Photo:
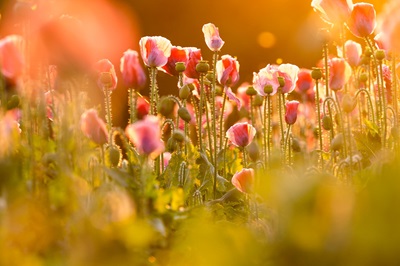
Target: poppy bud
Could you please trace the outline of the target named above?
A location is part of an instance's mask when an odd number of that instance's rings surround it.
[[[349,113],[353,111],[356,105],[356,103],[349,94],[345,94],[342,99],[342,107],[344,112]]]
[[[368,75],[365,73],[361,73],[359,77],[359,81],[363,83],[367,82],[368,80]]]
[[[301,148],[299,140],[297,138],[293,138],[291,143],[291,147],[294,152],[301,152]]]
[[[175,151],[176,149],[177,151],[178,146],[177,141],[172,137],[167,140],[166,149],[166,151],[171,153]]]
[[[167,117],[172,113],[174,109],[175,103],[174,101],[167,97],[163,97],[159,103],[158,108],[158,112],[164,116]]]
[[[10,99],[8,100],[7,105],[7,110],[9,110],[19,107],[20,103],[20,97],[17,95],[12,95]]]
[[[331,146],[331,150],[336,151],[340,150],[343,146],[343,135],[344,134],[340,133],[338,134],[332,139]]]
[[[331,130],[333,127],[332,119],[328,116],[324,116],[322,120],[322,127],[326,130]]]
[[[240,171],[235,173],[231,181],[234,186],[240,191],[244,193],[249,193],[253,192],[254,186],[254,178],[255,180],[254,173],[254,169],[249,168],[245,168]]]
[[[122,157],[120,148],[116,145],[115,145],[108,147],[108,148],[106,152],[106,160],[108,164],[112,167],[117,167],[121,162]]]
[[[285,120],[287,124],[291,125],[295,123],[297,119],[297,113],[299,102],[297,101],[289,101],[287,102],[286,103],[286,107]]]
[[[182,107],[178,109],[178,116],[187,123],[189,123],[191,120],[192,119],[190,114],[188,110],[186,109],[188,108]]]
[[[175,130],[172,135],[173,138],[178,142],[183,142],[185,139],[184,133],[180,130]]]
[[[188,98],[189,98],[191,92],[191,88],[187,84],[183,86],[182,86],[179,91],[179,97],[184,100]]]

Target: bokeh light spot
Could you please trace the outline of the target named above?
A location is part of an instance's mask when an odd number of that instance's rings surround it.
[[[277,58],[276,60],[276,64],[278,64],[278,65],[283,63],[283,59],[281,58]]]
[[[261,47],[266,48],[270,48],[274,46],[276,42],[276,38],[274,34],[270,32],[264,31],[266,32],[261,32],[258,36],[258,43]]]

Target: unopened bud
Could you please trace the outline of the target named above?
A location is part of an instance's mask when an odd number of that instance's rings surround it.
[[[331,150],[336,151],[340,150],[343,146],[343,135],[344,134],[340,133],[338,134],[332,139],[331,146]]]
[[[178,142],[183,142],[185,139],[184,132],[181,130],[175,130],[172,135],[173,138]]]
[[[361,73],[359,77],[359,81],[363,83],[367,82],[368,80],[368,74],[366,73]]]
[[[297,138],[293,138],[291,144],[292,150],[295,152],[301,152],[301,146],[299,140]]]
[[[216,86],[215,91],[216,95],[218,96],[222,96],[223,94],[223,88],[220,86]]]
[[[175,104],[175,102],[167,97],[163,97],[159,103],[158,108],[158,112],[164,116],[167,117],[173,112]]]
[[[349,94],[345,94],[342,99],[342,107],[344,112],[349,113],[353,111],[356,105],[356,103],[353,99]]]
[[[106,154],[107,154],[107,160],[108,164],[112,167],[116,167],[121,163],[122,155],[121,157],[121,152],[120,148],[116,145],[114,145],[109,147]]]
[[[190,114],[188,110],[184,107],[182,107],[178,109],[178,113],[179,117],[187,123],[189,123],[191,120],[192,119]]]
[[[322,127],[326,130],[331,130],[333,126],[332,119],[331,120],[330,116],[324,116],[322,120]]]
[[[171,153],[175,151],[178,147],[177,143],[175,139],[171,137],[171,138],[168,139],[166,145],[166,151]]]
[[[187,85],[182,86],[179,91],[179,96],[181,99],[185,99],[189,98],[191,91],[191,90],[190,86],[186,84]]]
[[[20,105],[20,97],[17,95],[12,95],[10,99],[8,100],[7,105],[7,109],[10,110],[16,108]]]

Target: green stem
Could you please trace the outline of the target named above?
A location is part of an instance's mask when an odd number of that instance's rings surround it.
[[[129,110],[130,118],[129,123],[131,124],[135,122],[136,120],[137,115],[136,111],[137,101],[137,95],[134,89],[129,88]]]
[[[282,110],[284,103],[284,95],[281,91],[281,88],[279,88],[278,93],[278,106],[280,123],[281,139],[280,143],[281,149],[281,153],[282,151],[284,156],[284,131],[283,114],[283,110]]]
[[[287,129],[286,134],[285,141],[284,150],[284,154],[285,161],[286,163],[286,159],[290,164],[290,160],[287,155],[288,149],[290,147],[288,147],[290,136],[291,125],[289,123]]]
[[[316,87],[315,91],[316,91],[315,97],[315,101],[317,112],[318,128],[319,146],[320,151],[319,154],[319,160],[318,164],[320,169],[322,169],[324,163],[323,160],[323,152],[322,154],[323,149],[322,130],[321,118],[320,107],[320,101],[318,84],[319,84],[317,80],[316,83]],[[332,124],[333,126],[333,121]]]
[[[204,76],[202,73],[200,76],[200,94],[199,113],[198,128],[199,144],[199,148],[202,152],[203,149],[202,138],[202,116],[203,112],[204,94]]]
[[[386,98],[386,94],[384,90],[383,81],[383,69],[382,62],[380,59],[379,64],[379,66],[380,72],[379,72],[381,84],[380,89],[381,87],[381,99],[382,105],[383,123],[382,144],[382,148],[386,148],[386,144],[387,126],[387,118],[386,105],[387,107]]]
[[[222,106],[220,114],[219,128],[220,134],[220,145],[222,145],[223,141],[224,134],[225,129],[224,124],[224,114],[226,102],[227,95],[224,91],[223,95],[223,99]]]
[[[112,145],[112,136],[111,132],[112,128],[112,116],[111,97],[111,91],[107,85],[105,87],[104,85],[105,100],[106,112],[106,116],[107,126],[109,134],[109,144]]]
[[[157,74],[157,68],[153,67],[151,67],[150,70],[150,114],[153,115],[157,115],[157,105],[158,99],[157,82],[157,78],[156,80]]]

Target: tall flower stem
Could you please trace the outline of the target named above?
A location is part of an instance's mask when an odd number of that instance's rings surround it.
[[[351,122],[350,113],[347,113],[346,117],[347,119],[347,126],[348,144],[348,152],[350,165],[349,166],[349,170],[350,178],[352,177],[353,171],[353,164],[352,149],[352,145],[351,126]],[[345,144],[346,146],[346,141]],[[344,134],[343,135],[344,137]]]
[[[284,154],[284,132],[283,113],[283,107],[285,103],[283,102],[285,101],[284,98],[285,97],[281,90],[281,86],[278,90],[278,105],[279,117],[280,125],[281,139],[280,143],[282,155],[284,156],[285,152]],[[284,157],[282,157],[282,158],[284,162]]]
[[[337,93],[335,92],[336,107],[338,112],[339,120],[339,122],[343,136],[344,148],[344,157],[346,158],[348,154],[347,151],[347,139],[345,130],[344,125],[344,120],[342,111],[341,104],[339,101]],[[328,105],[329,107],[329,102]]]
[[[224,123],[224,114],[226,102],[227,95],[224,91],[223,95],[223,99],[222,106],[220,113],[219,127],[220,145],[222,145],[223,141],[224,134],[223,134],[225,130]]]
[[[198,124],[198,128],[199,144],[199,148],[202,152],[203,148],[202,135],[202,121],[204,98],[204,74],[201,74],[200,77],[200,96],[199,109],[198,116],[199,114]]]
[[[370,94],[369,91],[363,88],[357,91],[354,97],[355,98],[357,98],[360,94],[361,93],[365,93],[367,101],[368,101],[368,116],[371,116],[374,124],[376,123],[376,121],[374,113],[372,99]]]
[[[212,122],[213,127],[212,127],[214,143],[214,168],[215,166],[214,175],[214,185],[213,190],[214,200],[216,197],[216,184],[217,180],[218,162],[217,158],[218,156],[218,152],[217,133],[216,122],[217,122],[215,110],[216,94],[216,65],[218,58],[218,51],[215,51],[213,55],[213,59],[212,64],[213,68],[212,73],[212,77],[211,98],[211,110],[212,118],[213,124]],[[222,138],[221,136],[219,146],[221,150],[222,148]],[[211,134],[209,137],[210,137],[211,140]],[[221,115],[223,116],[223,112]],[[211,149],[210,152],[212,152]]]
[[[269,167],[269,159],[271,155],[271,104],[271,97],[269,93],[265,98],[264,109],[264,113],[263,117],[264,121],[264,132],[263,137],[264,135],[264,164],[267,170]]]
[[[131,124],[135,122],[136,120],[137,115],[136,113],[137,99],[137,95],[135,90],[131,88],[130,87],[128,91],[129,103],[129,110],[130,118],[129,123]]]
[[[383,79],[383,71],[382,60],[379,60],[379,73],[381,84],[380,86],[381,90],[381,95],[382,109],[383,123],[382,142],[382,147],[385,148],[386,148],[386,144],[387,126],[387,107],[386,94],[384,90]]]
[[[322,129],[321,119],[320,106],[319,88],[319,84],[318,81],[314,84],[316,84],[315,92],[315,103],[317,111],[318,129],[319,147],[320,152],[319,153],[319,160],[318,164],[320,169],[322,169],[324,163],[323,160],[323,148]],[[331,112],[329,110],[329,112],[331,116]]]
[[[153,67],[151,67],[149,71],[150,73],[150,114],[153,115],[157,115],[157,108],[158,96],[157,79],[157,68]]]
[[[285,143],[284,148],[284,154],[285,162],[287,161],[290,165],[290,155],[288,151],[289,148],[290,150],[289,146],[290,140],[289,142],[290,136],[291,126],[289,123],[286,131]]]
[[[205,110],[207,126],[207,130],[209,146],[210,156],[212,163],[213,161],[216,167],[216,153],[214,158],[214,156],[213,151],[217,150],[213,148],[212,142],[211,131],[212,131],[211,128],[209,114],[208,105],[206,101],[205,106]],[[215,157],[215,161],[214,159]]]
[[[112,116],[111,97],[111,93],[112,93],[108,85],[105,85],[104,88],[105,100],[106,116],[107,128],[109,133],[111,133],[112,127]],[[113,134],[109,134],[109,143],[111,146],[113,142],[112,135]]]

